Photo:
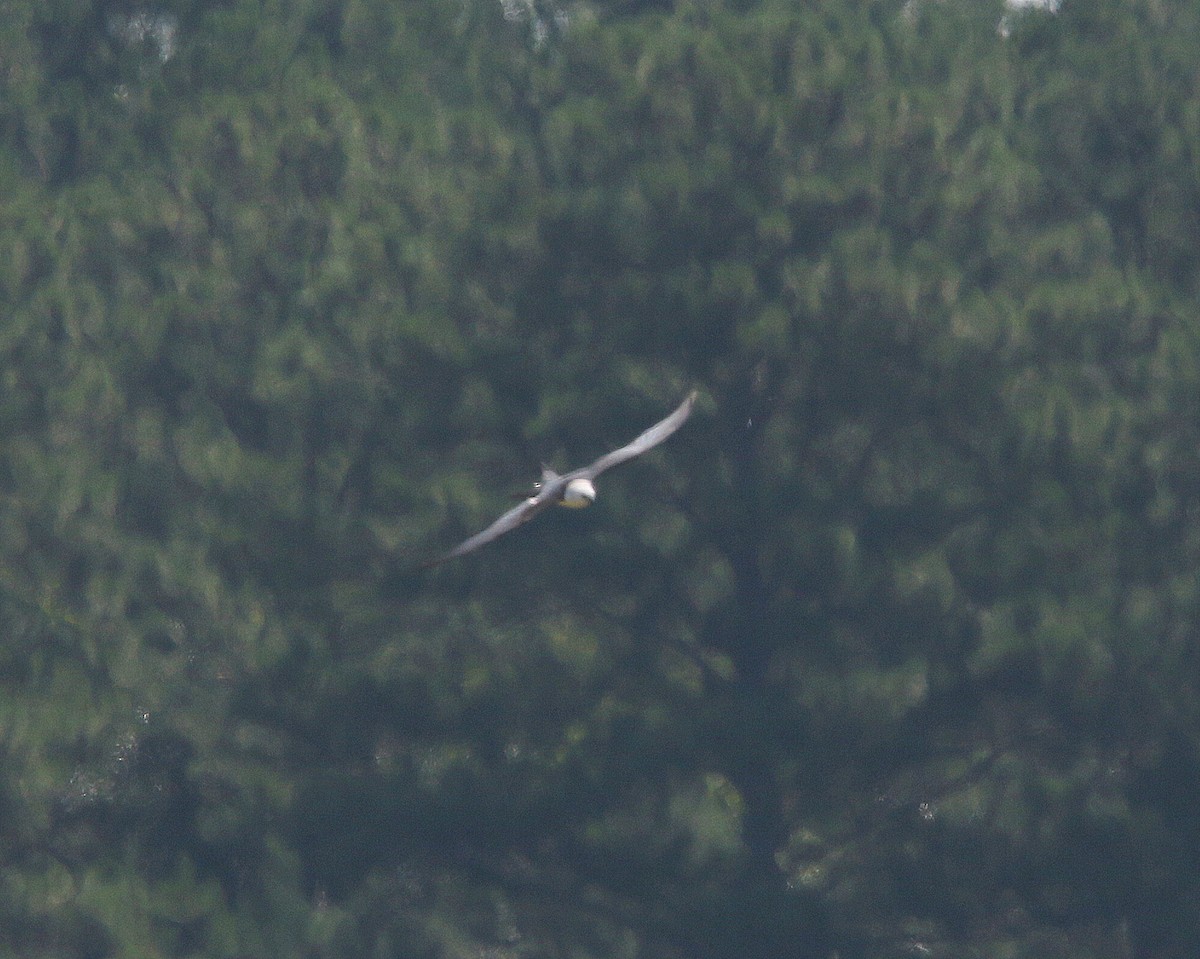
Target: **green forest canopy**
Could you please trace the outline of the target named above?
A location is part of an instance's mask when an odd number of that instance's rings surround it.
[[[684,1],[358,0],[104,2],[9,0],[0,23],[0,620],[0,950],[19,956],[573,957],[1193,957],[1200,948],[1200,689],[1196,642],[1200,608],[1200,232],[1200,8],[1174,0],[1092,0],[1018,11],[989,0]],[[586,461],[666,413],[694,386],[699,410],[671,444],[604,477],[592,511],[552,516],[436,572],[413,568],[490,520],[546,461],[561,468]]]

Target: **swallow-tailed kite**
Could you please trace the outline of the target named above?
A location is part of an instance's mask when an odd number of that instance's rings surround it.
[[[469,538],[444,555],[425,564],[431,566],[470,553],[532,519],[553,504],[570,507],[586,507],[596,499],[596,491],[593,481],[606,470],[644,453],[665,440],[680,428],[691,414],[697,395],[693,390],[676,410],[627,444],[602,456],[590,465],[561,475],[544,466],[540,481],[535,485],[533,494],[505,513],[484,530]]]

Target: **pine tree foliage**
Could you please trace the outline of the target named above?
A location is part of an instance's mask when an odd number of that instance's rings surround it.
[[[322,0],[151,4],[10,0],[0,21],[0,427],[0,945],[16,956],[842,957],[863,956],[1185,957],[1195,954],[1200,724],[1195,636],[1200,618],[1200,323],[1196,311],[1200,15],[1185,3],[1112,0],[1019,10],[995,2],[615,2]],[[590,512],[548,515],[477,553],[431,571],[417,565],[491,520],[545,463],[574,467],[628,439],[698,386],[698,412],[670,444],[606,476]]]

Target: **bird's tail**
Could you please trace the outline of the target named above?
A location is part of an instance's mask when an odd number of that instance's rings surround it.
[[[533,484],[532,493],[528,491],[522,492],[513,492],[509,494],[511,499],[516,500],[522,500],[538,493],[545,484],[552,482],[560,478],[560,475],[548,466],[542,463],[541,478]]]

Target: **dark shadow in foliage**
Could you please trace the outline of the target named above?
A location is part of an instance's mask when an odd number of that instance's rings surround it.
[[[198,805],[198,793],[187,769],[195,748],[174,731],[130,739],[96,769],[94,787],[84,785],[74,788],[54,806],[48,847],[61,861],[82,865],[98,855],[119,850],[133,842],[141,867],[151,875],[165,875],[173,868],[179,855],[198,846],[193,822]]]
[[[1141,945],[1142,954],[1167,959],[1182,959],[1200,954],[1200,925],[1197,921],[1196,904],[1200,896],[1200,790],[1200,755],[1192,732],[1185,736],[1177,733],[1168,738],[1156,765],[1138,778],[1133,790],[1133,805],[1142,826],[1138,855],[1124,865],[1127,871],[1138,865],[1138,883],[1131,896],[1138,909],[1129,917],[1135,940]]]

